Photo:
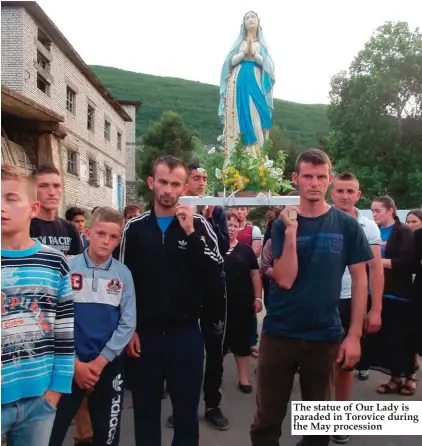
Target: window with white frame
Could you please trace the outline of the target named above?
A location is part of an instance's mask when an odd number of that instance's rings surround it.
[[[50,39],[44,31],[40,28],[38,28],[37,33],[37,40],[49,51],[51,51],[52,43],[51,39]]]
[[[66,88],[66,109],[71,112],[74,113],[75,113],[76,107],[76,93],[73,89],[68,86]]]
[[[117,132],[117,150],[122,150],[122,134],[119,132]]]
[[[42,76],[38,73],[37,76],[37,88],[47,95],[51,94],[50,93],[50,83]]]
[[[111,126],[110,122],[106,119],[105,118],[104,125],[104,138],[108,140],[110,140],[110,132]]]
[[[87,113],[87,129],[91,131],[94,131],[94,126],[95,110],[92,106],[88,104]]]
[[[67,149],[67,172],[74,175],[78,175],[78,164],[77,166],[78,159],[78,155],[76,151],[69,149]]]
[[[98,176],[98,166],[96,161],[92,159],[89,159],[88,164],[88,183],[93,186],[97,186],[99,177]]]
[[[50,61],[39,51],[37,51],[37,68],[48,72],[50,71]]]
[[[113,186],[112,174],[112,170],[109,166],[105,166],[105,186],[110,187],[112,188]]]

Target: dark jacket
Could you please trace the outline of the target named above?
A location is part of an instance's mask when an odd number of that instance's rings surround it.
[[[214,231],[217,236],[220,253],[223,257],[226,254],[229,248],[229,239],[227,219],[225,213],[224,208],[220,206],[216,206],[213,211],[211,218],[207,219],[208,223],[210,224]]]
[[[400,298],[410,299],[412,295],[412,275],[414,267],[415,245],[414,235],[411,229],[402,223],[397,219],[393,227],[392,232],[386,245],[385,254],[385,258],[391,259],[392,269],[384,268],[384,294],[390,294]]]
[[[416,257],[415,268],[416,276],[414,281],[413,294],[412,317],[413,339],[415,342],[415,351],[422,355],[422,332],[421,328],[422,314],[422,228],[414,232],[416,249]]]
[[[224,332],[225,312],[226,305],[224,292],[212,295],[208,292],[212,284],[222,282],[223,259],[219,251],[217,237],[205,218],[199,215],[194,216],[194,233],[188,236],[181,227],[177,218],[174,218],[163,235],[158,225],[153,208],[128,222],[123,234],[120,252],[120,259],[131,270],[135,285],[137,308],[137,330],[152,329],[164,330],[198,323],[202,311],[211,311],[213,323]]]
[[[414,235],[415,239],[415,255],[416,259],[415,264],[415,270],[416,276],[414,282],[414,294],[415,298],[419,301],[421,305],[422,310],[422,229],[418,229],[420,230],[415,231]]]

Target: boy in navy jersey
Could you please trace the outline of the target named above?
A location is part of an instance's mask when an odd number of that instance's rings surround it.
[[[88,392],[88,404],[93,430],[93,444],[117,446],[119,442],[120,418],[123,401],[124,381],[124,363],[122,353],[134,333],[136,322],[136,309],[134,287],[131,274],[127,267],[112,257],[112,252],[120,241],[124,220],[122,215],[113,209],[101,207],[94,212],[91,227],[87,232],[90,244],[86,252],[70,259],[71,278],[75,304],[75,349],[76,353],[74,381],[71,394],[60,400],[50,442],[50,446],[58,446],[62,444],[68,429],[85,396]]]

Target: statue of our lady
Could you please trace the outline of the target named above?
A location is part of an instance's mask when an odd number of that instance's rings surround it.
[[[231,48],[225,60],[221,74],[219,115],[224,126],[224,145],[226,154],[230,159],[230,154],[235,146],[241,133],[243,137],[243,142],[252,155],[256,157],[268,136],[272,125],[273,101],[273,86],[275,82],[273,61],[269,53],[268,46],[264,38],[258,15],[251,10],[244,16],[239,36]]]

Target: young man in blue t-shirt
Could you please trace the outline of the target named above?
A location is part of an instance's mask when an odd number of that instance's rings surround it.
[[[293,180],[300,193],[300,204],[298,208],[286,207],[273,225],[272,232],[273,276],[275,283],[270,292],[268,312],[264,320],[257,376],[257,409],[251,429],[252,446],[277,445],[281,434],[281,426],[286,413],[296,370],[299,365],[302,396],[303,401],[327,400],[335,360],[344,368],[354,367],[360,356],[360,343],[367,302],[367,287],[366,262],[374,256],[362,230],[356,219],[326,203],[325,196],[332,181],[331,164],[329,157],[319,149],[308,149],[297,158]],[[348,266],[352,281],[352,311],[350,327],[347,335],[342,342],[343,332],[338,310],[342,279],[346,266]],[[307,435],[298,444],[304,446],[312,445],[327,446],[330,440],[330,436],[317,436]]]
[[[35,182],[24,170],[9,164],[3,164],[1,170],[1,191],[2,197],[1,220],[1,321],[2,325],[1,382],[1,432],[9,446],[47,446],[49,441],[58,402],[64,393],[69,393],[71,389],[74,359],[73,324],[73,305],[68,263],[61,252],[30,238],[30,220],[37,214],[40,204],[37,200]]]
[[[133,279],[127,267],[112,257],[112,252],[119,243],[124,223],[123,215],[111,208],[99,207],[93,214],[91,226],[87,233],[90,243],[88,249],[82,254],[72,257],[69,261],[75,306],[75,370],[72,393],[63,397],[59,403],[50,441],[50,446],[58,446],[63,443],[66,433],[84,398],[88,395],[88,405],[93,431],[93,445],[119,445],[120,420],[122,408],[125,376],[123,351],[133,335],[136,324],[136,306]]]

